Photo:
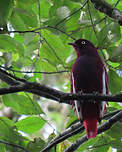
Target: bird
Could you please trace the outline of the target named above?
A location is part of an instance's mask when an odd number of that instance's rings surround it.
[[[83,39],[78,39],[73,43],[69,43],[67,44],[72,45],[76,52],[76,59],[72,67],[71,78],[70,76],[71,86],[71,93],[76,93],[80,94],[84,93],[88,93],[99,94],[97,93],[103,94],[107,94],[109,93],[108,84],[108,77],[106,68],[104,63],[99,55],[96,47],[89,40]],[[95,101],[91,102],[88,102],[81,100],[82,102],[75,100],[74,99],[71,103],[75,108],[78,118],[83,125],[86,131],[87,137],[88,140],[97,136],[97,130],[98,122],[100,123],[106,111],[106,103],[105,101],[99,102]]]

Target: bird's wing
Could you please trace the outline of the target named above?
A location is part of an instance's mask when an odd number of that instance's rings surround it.
[[[81,120],[82,118],[81,105],[79,101],[75,100],[73,101],[71,101],[74,108],[75,107],[74,111],[76,111],[76,113],[79,119]],[[75,86],[75,82],[73,74],[73,73],[72,71],[71,78],[71,93],[77,93],[76,90]]]
[[[105,67],[103,67],[103,71],[102,80],[103,87],[102,92],[102,94],[108,94],[108,77]],[[106,103],[104,100],[102,103],[101,101],[100,108],[100,116],[101,118],[105,115],[104,114],[106,107]]]

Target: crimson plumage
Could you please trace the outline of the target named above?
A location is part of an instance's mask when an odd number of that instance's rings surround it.
[[[94,93],[96,92],[104,94],[108,94],[108,77],[105,66],[100,57],[97,51],[97,48],[89,41],[84,39],[81,39],[77,40],[73,43],[68,43],[73,46],[76,52],[77,57],[75,62],[72,68],[71,79],[71,93]],[[106,102],[97,103],[97,101],[93,102],[95,103],[90,103],[83,101],[85,102],[81,103],[78,101],[72,101],[72,104],[76,106],[75,107],[79,120],[82,121],[86,131],[88,140],[89,139],[97,136],[97,123],[100,122],[104,114],[105,110],[105,106]]]

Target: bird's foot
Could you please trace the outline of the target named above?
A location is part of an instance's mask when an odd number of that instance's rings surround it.
[[[80,91],[76,94],[81,95],[83,94],[83,91]]]

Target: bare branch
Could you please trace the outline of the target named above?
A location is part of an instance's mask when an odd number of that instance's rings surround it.
[[[35,94],[40,96],[43,97],[53,100],[60,102],[58,103],[63,103],[70,104],[70,100],[79,100],[81,102],[95,102],[93,101],[101,102],[105,101],[114,102],[122,102],[122,94],[112,95],[95,94],[94,93],[90,94],[77,94],[65,93],[63,92],[41,84],[34,82],[30,82],[24,79],[19,78],[1,69],[0,70],[0,79],[10,85],[12,86],[8,88],[0,88],[0,95],[2,95],[10,93],[14,93],[18,92],[23,91]],[[9,82],[11,81],[12,83]]]
[[[42,85],[38,83],[32,82],[27,82],[23,85],[22,83],[22,85],[14,86],[7,88],[0,88],[0,95],[2,95],[10,93],[14,93],[24,91],[32,93],[40,96],[43,97],[53,100],[60,102],[58,103],[63,103],[70,104],[70,100],[77,100],[81,102],[89,102],[94,103],[94,101],[99,102],[107,101],[112,102],[122,102],[122,94],[112,95],[95,94],[93,93],[89,94],[85,94],[85,93],[80,95],[78,94],[65,93],[61,91],[54,89],[50,87],[44,86],[46,85]]]
[[[9,73],[8,73],[5,71],[1,69],[0,70],[0,79],[8,84],[12,86],[14,85],[18,85],[20,83],[14,80],[10,77],[8,76],[10,76]]]
[[[103,0],[91,0],[91,1],[96,9],[99,10],[99,11],[104,13],[115,20],[121,25],[122,25],[122,12],[121,12],[117,9],[113,7],[105,1]]]
[[[81,100],[85,100],[85,101],[89,100],[89,102],[97,101],[98,102],[104,101],[115,102],[122,102],[122,94],[121,93],[116,95],[105,95],[97,93],[98,94],[91,93],[93,94],[84,94],[86,93],[80,94],[76,94],[66,93],[62,96],[61,97],[61,102],[66,103],[68,103],[68,101],[73,100],[77,100],[81,102],[84,102]]]

